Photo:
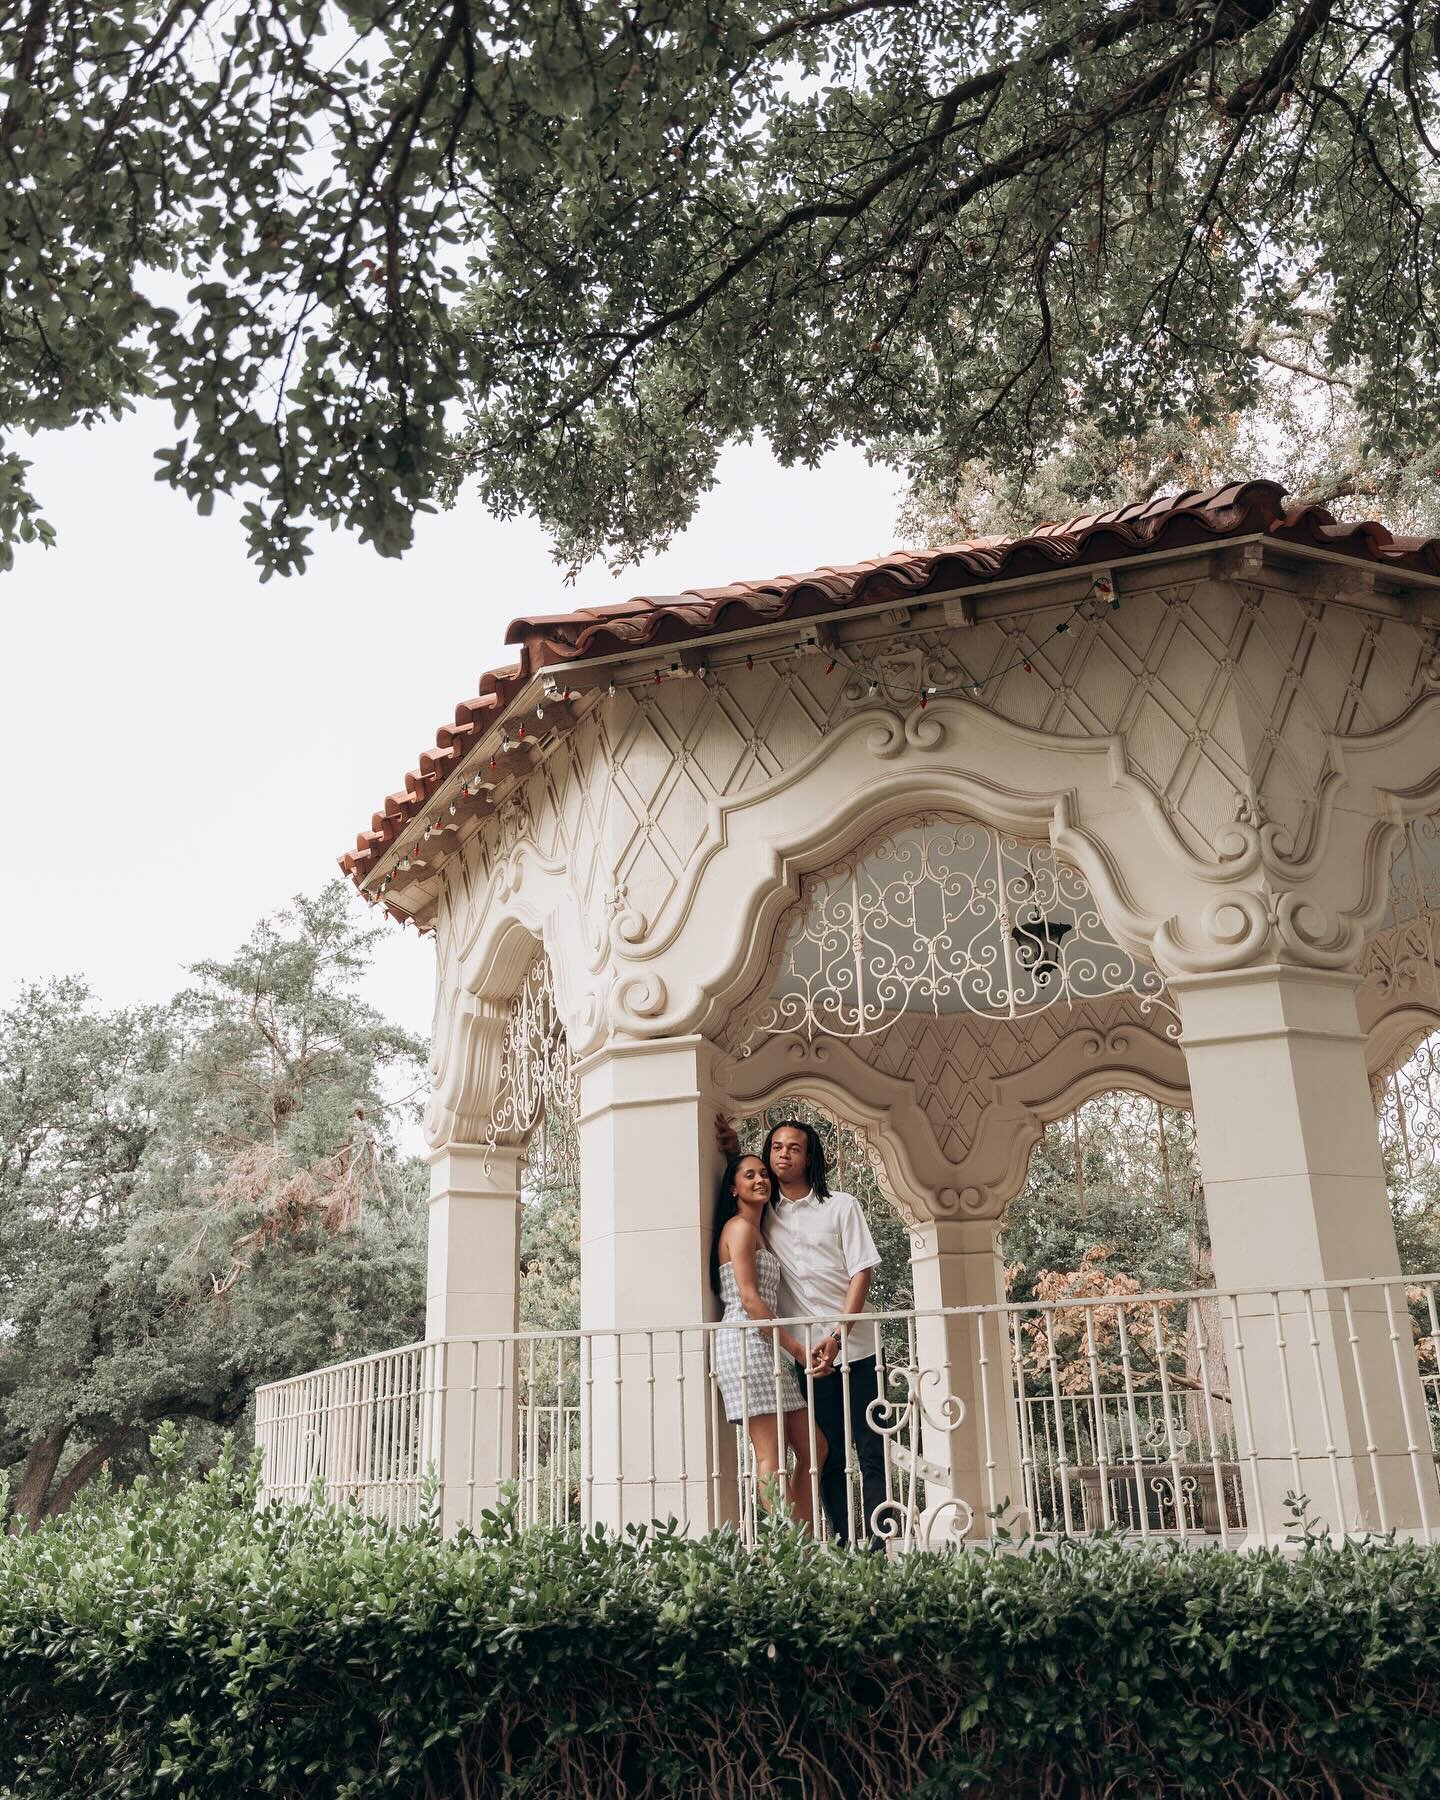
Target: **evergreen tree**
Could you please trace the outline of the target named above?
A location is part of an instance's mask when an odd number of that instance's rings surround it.
[[[424,1168],[397,1153],[396,1113],[416,1104],[425,1045],[388,1023],[353,992],[376,934],[339,881],[258,927],[233,958],[196,967],[194,984],[167,1007],[105,1013],[81,983],[68,979],[25,989],[0,1019],[0,1465],[11,1477],[15,1511],[30,1522],[60,1512],[104,1462],[123,1474],[143,1460],[149,1432],[163,1419],[209,1428],[244,1426],[256,1384],[413,1339],[423,1330]],[[398,1105],[388,1094],[398,1079],[408,1094]]]

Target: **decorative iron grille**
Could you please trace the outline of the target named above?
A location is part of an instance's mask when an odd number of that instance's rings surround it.
[[[750,1048],[763,1034],[792,1033],[856,1038],[882,1032],[904,1014],[967,1012],[1014,1018],[1117,992],[1136,993],[1145,1011],[1157,1005],[1175,1016],[1168,1031],[1178,1033],[1178,1019],[1159,972],[1121,947],[1108,932],[1084,876],[1058,859],[1049,845],[1030,844],[974,824],[926,816],[888,834],[825,870],[805,878],[770,991],[742,1028],[741,1044]]]
[[[501,1053],[500,1082],[492,1105],[486,1148],[492,1151],[502,1138],[528,1143],[527,1181],[579,1179],[574,1123],[577,1109],[577,1093],[573,1059],[555,998],[551,967],[542,949],[531,964],[511,1002]],[[541,1129],[538,1139],[531,1139],[538,1125]]]
[[[1409,821],[1392,857],[1390,869],[1391,923],[1403,923],[1440,914],[1440,816],[1430,815]]]
[[[1440,815],[1429,815],[1408,822],[1392,856],[1389,872],[1390,905],[1380,928],[1367,945],[1361,964],[1362,978],[1385,995],[1405,994],[1433,1000],[1440,997]]]
[[[1410,1185],[1427,1169],[1440,1168],[1440,1031],[1428,1035],[1377,1083],[1381,1141],[1394,1172]]]

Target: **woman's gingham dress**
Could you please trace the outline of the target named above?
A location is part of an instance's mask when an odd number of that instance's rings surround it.
[[[715,1334],[716,1375],[729,1422],[775,1412],[777,1386],[771,1328],[749,1324],[744,1329],[720,1330]],[[772,1312],[777,1309],[780,1273],[779,1261],[771,1251],[761,1245],[755,1255],[757,1283],[761,1297]],[[731,1263],[720,1265],[721,1297],[725,1306],[721,1324],[742,1324],[747,1318]],[[795,1377],[795,1365],[783,1348],[778,1353],[780,1411],[803,1410],[805,1404]]]

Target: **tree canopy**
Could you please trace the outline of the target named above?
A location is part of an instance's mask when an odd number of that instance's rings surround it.
[[[549,0],[168,0],[0,0],[0,157],[5,189],[0,274],[0,409],[19,431],[85,424],[151,393],[173,405],[178,434],[158,473],[208,508],[217,492],[242,495],[249,550],[267,572],[301,567],[314,523],[345,524],[391,555],[408,544],[415,513],[473,481],[492,510],[537,515],[566,559],[636,557],[687,521],[726,444],[762,433],[783,460],[812,460],[841,440],[898,459],[947,517],[973,487],[1025,498],[1052,457],[1084,456],[1089,432],[1173,477],[1185,460],[1151,455],[1158,434],[1210,434],[1277,402],[1272,375],[1344,398],[1343,452],[1314,474],[1338,499],[1434,472],[1440,435],[1440,314],[1436,314],[1440,14],[1397,0],[1040,0],[1020,10],[961,0],[634,0],[566,7]],[[48,536],[14,441],[0,470],[2,541]]]
[[[164,1007],[104,1011],[74,978],[27,987],[0,1016],[0,1477],[9,1476],[14,1509],[32,1523],[61,1511],[104,1463],[122,1475],[143,1462],[149,1433],[163,1420],[210,1432],[244,1423],[256,1384],[417,1338],[423,1329],[424,1165],[399,1153],[394,1122],[419,1088],[424,1046],[377,1015],[353,991],[377,930],[355,920],[358,905],[340,882],[261,925],[231,959],[198,965],[193,985]]]

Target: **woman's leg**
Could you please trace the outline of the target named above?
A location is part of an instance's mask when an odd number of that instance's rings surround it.
[[[769,1510],[771,1494],[783,1499],[785,1489],[781,1467],[775,1413],[751,1414],[748,1420],[748,1431],[756,1462],[757,1493],[760,1504]]]
[[[797,1520],[813,1532],[814,1524],[810,1423],[806,1410],[796,1410],[785,1414],[786,1439],[788,1447],[794,1454],[794,1469],[788,1484],[790,1504]],[[828,1446],[825,1436],[817,1425],[815,1430],[813,1471],[817,1477],[825,1464]]]

